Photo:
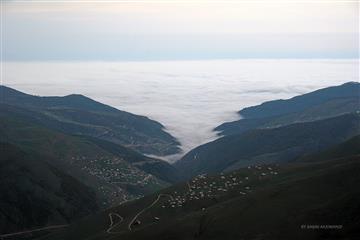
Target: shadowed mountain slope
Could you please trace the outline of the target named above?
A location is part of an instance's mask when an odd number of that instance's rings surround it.
[[[353,156],[360,155],[360,135],[356,135],[358,136],[353,137],[346,141],[338,145],[331,147],[330,148],[323,151],[308,155],[307,155],[296,160],[298,162],[311,162],[329,160]]]
[[[0,200],[0,233],[3,234],[46,226],[66,224],[75,219],[85,216],[98,210],[129,199],[142,196],[163,188],[180,179],[179,175],[176,169],[166,162],[160,160],[147,157],[136,151],[105,139],[97,134],[104,129],[111,131],[110,126],[122,128],[117,133],[125,139],[130,139],[134,136],[148,141],[152,138],[159,138],[150,148],[159,150],[159,140],[164,142],[170,140],[170,145],[176,142],[171,136],[164,132],[161,125],[149,119],[120,111],[82,96],[74,95],[63,97],[39,97],[28,95],[6,87],[1,87],[0,116],[1,153],[0,162],[1,181],[0,186],[1,193]],[[68,112],[68,116],[52,113],[61,111]],[[142,146],[146,148],[145,142],[141,142]]]
[[[257,106],[249,107],[239,111],[240,115],[246,118],[261,118],[287,114],[302,111],[310,107],[327,102],[327,101],[339,98],[359,98],[360,92],[360,83],[356,82],[350,82],[339,86],[335,86],[322,89],[302,95],[294,97],[290,99],[286,100],[276,100],[263,103]]]
[[[225,123],[215,128],[216,132],[218,130],[220,135],[230,135],[239,134],[251,129],[260,128],[271,128],[283,126],[295,123],[313,121],[338,116],[346,113],[355,112],[360,110],[360,84],[351,82],[338,86],[322,89],[286,100],[279,100],[267,102],[260,105],[247,108],[245,108],[239,112],[242,118],[242,119],[232,122]]]
[[[7,233],[31,228],[57,224],[66,224],[73,220],[93,213],[100,209],[96,200],[95,192],[77,180],[45,162],[43,156],[35,154],[28,154],[12,144],[2,142],[0,146],[1,151],[0,160],[0,233]]]
[[[40,97],[26,94],[4,86],[0,86],[0,103],[16,106],[35,112],[42,115],[38,117],[38,121],[44,126],[70,134],[75,134],[94,137],[113,142],[133,149],[143,153],[158,155],[166,155],[176,153],[180,151],[179,144],[176,139],[166,132],[161,124],[146,117],[140,116],[125,112],[95,101],[82,95],[70,95],[62,97]]]
[[[360,236],[360,210],[359,206],[360,196],[360,190],[356,187],[360,182],[360,159],[358,154],[354,156],[313,163],[294,163],[286,165],[265,165],[242,169],[219,175],[199,175],[186,183],[173,186],[158,193],[107,210],[73,224],[67,228],[40,239],[58,240],[63,239],[71,240],[94,239],[110,240],[171,239],[175,240],[194,239],[250,239],[355,239]],[[112,225],[108,219],[115,214],[118,216]],[[140,221],[136,225],[134,219]]]
[[[148,158],[130,149],[102,140],[81,136],[68,135],[42,126],[37,116],[43,117],[43,115],[24,109],[18,107],[0,104],[0,132],[2,140],[17,146],[25,151],[29,153],[35,153],[44,156],[45,161],[79,180],[94,190],[97,194],[97,198],[102,207],[130,198],[139,196],[167,186],[172,182],[176,181],[180,178],[174,168],[169,164],[160,160]]]
[[[174,165],[188,176],[193,176],[202,173],[215,173],[238,168],[250,165],[257,164],[288,162],[304,155],[320,151],[347,140],[352,137],[360,134],[360,117],[358,113],[346,114],[337,117],[311,122],[299,123],[277,128],[250,130],[242,134],[226,136],[219,139],[196,148],[191,151]]]

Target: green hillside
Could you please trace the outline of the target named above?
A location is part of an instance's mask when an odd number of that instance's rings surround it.
[[[0,160],[0,233],[6,233],[18,231],[31,228],[57,224],[66,224],[75,219],[86,216],[99,210],[98,204],[96,200],[95,192],[79,181],[50,165],[44,161],[44,156],[26,153],[12,144],[0,142],[0,147],[1,151]]]
[[[312,154],[307,155],[300,158],[295,161],[302,162],[311,162],[328,160],[340,158],[353,156],[356,155],[360,155],[360,135],[356,135],[358,136],[353,137],[346,141],[338,145],[331,147],[328,149]]]
[[[170,239],[178,240],[187,239],[317,239],[356,239],[359,235],[360,220],[359,215],[360,190],[356,186],[360,185],[360,155],[314,163],[300,163],[284,165],[257,165],[220,175],[199,175],[185,183],[176,185],[152,195],[110,209],[76,222],[67,228],[40,239],[58,240],[62,239],[73,240],[91,239],[96,240],[157,239],[161,240]]]
[[[114,143],[90,137],[86,137],[87,140],[89,140],[108,152],[120,157],[127,162],[131,164],[137,168],[158,178],[159,179],[169,183],[174,183],[180,181],[182,177],[176,168],[171,165],[165,161],[153,158],[147,157],[141,154],[130,149]]]
[[[225,123],[215,128],[215,131],[219,131],[219,135],[232,135],[239,134],[251,129],[260,128],[273,128],[301,122],[309,122],[333,117],[352,112],[360,111],[360,92],[358,83],[349,83],[342,85],[318,90],[314,92],[299,96],[286,100],[270,101],[257,106],[246,108],[240,111],[242,119],[232,122]],[[284,110],[281,106],[286,105],[289,111],[285,111],[275,115],[268,114],[268,109],[274,109],[275,112]],[[323,96],[319,101],[319,95]],[[303,105],[299,104],[305,102]],[[247,115],[249,111],[251,114]]]
[[[75,134],[94,137],[113,142],[133,149],[143,153],[158,155],[166,155],[176,153],[180,151],[179,144],[176,139],[166,132],[161,124],[157,122],[144,117],[125,112],[103,104],[81,95],[70,95],[62,97],[40,97],[26,94],[4,86],[0,86],[0,103],[20,107],[25,110],[29,110],[35,112],[37,121],[42,125],[55,130],[70,134]]]
[[[107,121],[111,121],[107,114],[118,114],[116,109],[95,102],[84,97],[77,101],[80,96],[41,98],[20,93],[10,89],[12,98],[0,98],[13,104],[0,102],[1,163],[0,168],[2,181],[0,185],[2,192],[0,199],[0,207],[5,210],[0,211],[0,235],[17,231],[24,231],[38,227],[67,224],[73,220],[110,206],[118,204],[123,201],[140,197],[168,186],[181,178],[176,169],[164,161],[147,157],[134,150],[106,140],[101,137],[97,136],[96,132],[100,127],[91,124],[102,124]],[[120,114],[136,125],[139,119],[147,124],[158,124],[147,119],[126,113]],[[69,111],[75,113],[64,120],[53,116],[50,111]],[[70,117],[78,116],[83,110],[89,115],[80,119],[68,121]],[[100,121],[83,124],[77,124],[82,121]],[[129,130],[126,134],[133,134],[133,130]],[[27,239],[27,235],[21,235],[22,239]],[[96,119],[93,113],[103,119]],[[89,135],[85,134],[81,130],[88,131]],[[19,106],[22,101],[25,103]]]
[[[216,140],[193,149],[174,165],[142,154],[148,153],[161,155],[178,152],[178,142],[165,132],[162,125],[146,118],[117,110],[80,95],[71,95],[63,97],[40,97],[28,95],[6,87],[0,87],[0,151],[5,154],[0,155],[0,239],[11,240],[135,240],[139,239],[177,240],[200,239],[212,240],[235,239],[257,240],[262,239],[360,239],[360,191],[357,187],[360,183],[360,138],[359,83],[348,83],[340,86],[323,89],[287,100],[271,101],[258,106],[247,108],[241,111],[245,119],[223,125],[216,129],[227,135]]]
[[[285,100],[276,100],[263,103],[257,106],[249,107],[243,109],[238,113],[245,118],[260,118],[276,116],[283,115],[296,112],[300,112],[310,107],[322,104],[328,101],[340,98],[359,98],[360,90],[360,83],[356,82],[349,82],[339,86],[334,86],[322,89]]]
[[[174,165],[188,176],[193,176],[202,173],[215,173],[227,170],[231,170],[246,166],[255,164],[278,163],[291,161],[306,154],[317,152],[323,150],[328,147],[338,144],[360,133],[360,117],[358,113],[347,114],[332,118],[316,121],[303,123],[299,123],[277,128],[250,130],[242,134],[226,136],[219,139],[196,148],[191,151]]]
[[[108,205],[108,201],[115,202],[131,197],[145,194],[169,184],[148,173],[133,165],[133,162],[138,161],[151,163],[161,160],[154,160],[143,156],[133,151],[117,145],[118,152],[111,152],[108,147],[105,147],[105,142],[101,140],[88,139],[83,137],[66,135],[66,134],[42,127],[29,119],[17,114],[20,111],[14,107],[9,107],[0,112],[0,133],[4,140],[18,146],[31,153],[38,153],[46,157],[48,162],[69,174],[93,188],[95,188],[105,205]],[[168,165],[168,168],[164,168],[164,176],[169,175],[166,171],[175,171],[169,164],[162,162],[164,165]]]

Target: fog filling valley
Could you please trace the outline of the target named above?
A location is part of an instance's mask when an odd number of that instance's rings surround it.
[[[183,153],[165,157],[167,161],[173,162],[194,147],[218,138],[217,133],[212,130],[222,123],[239,119],[237,112],[242,108],[270,100],[290,97],[332,85],[337,85],[351,81],[357,81],[359,74],[357,65],[359,60],[291,60],[287,59],[277,60],[225,60],[179,61],[131,62],[4,62],[3,84],[21,91],[31,94],[45,96],[67,95],[75,93],[82,94],[101,102],[125,111],[146,116],[163,124],[168,132],[178,139],[182,145]]]

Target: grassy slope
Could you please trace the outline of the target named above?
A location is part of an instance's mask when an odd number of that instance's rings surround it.
[[[358,136],[353,137],[346,141],[338,145],[332,147],[323,151],[308,155],[302,157],[296,160],[298,162],[308,162],[321,161],[338,158],[343,157],[348,157],[354,155],[360,155],[360,135],[356,135]]]
[[[70,95],[63,97],[41,97],[29,95],[4,86],[0,86],[0,93],[1,95],[0,102],[6,104],[19,107],[36,112],[38,121],[43,125],[53,129],[72,134],[78,134],[95,137],[121,144],[129,147],[144,153],[163,155],[175,153],[179,151],[179,143],[171,135],[164,131],[164,127],[159,123],[144,117],[125,112],[100,103],[81,95]]]
[[[141,169],[148,173],[153,174],[160,179],[167,182],[174,182],[179,180],[180,176],[172,166],[166,162],[147,157],[133,150],[111,142],[97,138],[80,135],[76,135],[80,138],[82,138],[86,141],[90,141],[108,152],[121,158],[125,161],[131,164],[135,163]],[[57,125],[57,122],[50,118],[44,115],[40,114],[36,112],[13,106],[4,104],[0,104],[0,109],[1,111],[0,116],[7,116],[31,123],[38,126],[42,126],[42,128],[53,129],[58,129],[53,125]],[[79,133],[71,126],[61,125],[67,129],[65,132],[73,132],[73,134]],[[43,123],[47,123],[44,125]]]
[[[70,136],[41,126],[31,119],[25,118],[21,115],[14,114],[10,111],[0,111],[0,117],[1,121],[0,128],[0,132],[3,140],[18,146],[30,154],[41,154],[47,162],[55,166],[89,186],[95,191],[102,206],[107,206],[108,204],[117,203],[125,198],[146,194],[153,191],[169,185],[168,183],[144,172],[141,168],[132,165],[133,158],[146,160],[143,156],[130,150],[122,152],[124,154],[114,153],[86,138],[75,136]],[[126,148],[119,147],[121,150]]]
[[[296,112],[300,112],[310,107],[318,105],[329,101],[334,99],[341,98],[355,98],[359,99],[360,89],[360,83],[356,82],[350,82],[339,86],[335,86],[322,89],[285,100],[278,100],[266,102],[259,105],[242,109],[239,113],[245,118],[260,118],[276,116],[283,115]]]
[[[277,127],[284,126],[296,123],[316,121],[318,120],[335,117],[344,114],[359,111],[360,109],[360,97],[353,97],[351,98],[341,98],[333,99],[323,103],[309,107],[302,111],[297,112],[278,116],[274,116],[261,118],[249,119],[243,119],[232,122],[225,123],[215,128],[216,131],[219,131],[219,135],[231,135],[240,134],[246,131],[253,129],[275,128]]]
[[[245,166],[258,163],[285,162],[290,161],[303,155],[323,150],[331,145],[335,145],[359,134],[360,130],[360,118],[359,114],[347,114],[337,117],[323,120],[305,123],[299,123],[272,129],[261,129],[251,130],[242,134],[227,136],[201,146],[196,148],[188,153],[179,161],[174,165],[186,174],[190,176],[205,172],[214,173],[229,169],[234,169]]]
[[[160,179],[166,182],[173,183],[180,181],[182,177],[175,167],[164,161],[144,156],[130,149],[114,143],[94,138],[85,138],[93,142],[98,146],[107,151],[122,158],[123,159],[134,166],[147,173],[151,174]]]
[[[85,216],[99,210],[96,200],[95,193],[91,189],[70,176],[43,161],[43,156],[27,153],[15,146],[7,143],[0,143],[1,154],[0,161],[0,233],[6,233],[48,225],[57,224],[65,224],[74,219]]]
[[[315,163],[300,163],[281,166],[271,166],[272,171],[277,171],[275,175],[263,165],[261,169],[241,169],[224,175],[199,177],[189,183],[198,191],[206,191],[205,186],[214,181],[217,186],[224,186],[225,181],[230,181],[235,177],[244,183],[228,188],[227,192],[217,191],[214,196],[202,198],[198,200],[187,200],[182,207],[171,208],[167,203],[168,198],[164,197],[156,204],[139,217],[142,223],[138,226],[133,226],[131,233],[127,229],[127,225],[134,215],[155,200],[157,193],[106,211],[78,222],[63,231],[58,232],[44,239],[75,239],[79,240],[84,239],[129,239],[133,240],[140,239],[251,239],[334,239],[346,237],[350,240],[359,235],[360,219],[360,191],[357,187],[360,183],[360,155]],[[112,230],[118,234],[105,233],[109,226],[109,212],[119,213],[125,220]],[[188,195],[188,188],[186,184],[180,184],[161,191],[174,196]],[[301,229],[302,224],[311,225],[343,225],[341,230],[321,230]],[[159,222],[154,220],[155,216],[160,218]],[[248,191],[245,186],[251,187]],[[266,176],[260,175],[267,172]]]
[[[256,106],[249,107],[242,109],[239,113],[242,117],[242,119],[232,122],[224,123],[214,129],[221,135],[230,135],[239,134],[251,129],[260,128],[272,128],[300,122],[306,122],[334,117],[340,115],[351,112],[355,112],[360,110],[360,83],[351,82],[342,85],[326,88],[284,100],[278,100],[266,102]]]

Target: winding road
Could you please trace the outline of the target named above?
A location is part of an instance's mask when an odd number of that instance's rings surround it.
[[[0,235],[0,239],[4,239],[8,237],[11,237],[19,235],[33,233],[33,232],[37,232],[41,231],[54,229],[67,227],[69,225],[52,225],[54,226],[49,226],[36,229],[31,230],[23,231],[12,233]]]
[[[114,234],[121,233],[124,231],[116,232],[111,231],[116,227],[120,225],[124,220],[124,218],[120,215],[117,213],[112,212],[108,214],[110,220],[110,224],[107,230],[105,231],[109,234]],[[171,195],[167,194],[159,194],[155,200],[148,206],[144,208],[134,216],[128,225],[128,229],[129,231],[133,230],[131,228],[134,223],[139,216],[147,210],[154,206],[160,199],[160,198],[164,196],[169,197],[172,199],[174,198]],[[120,219],[120,221],[115,224],[114,217],[114,216]]]
[[[112,212],[108,214],[110,220],[110,224],[107,230],[105,231],[109,234],[123,233],[122,232],[124,231],[118,232],[111,231],[116,227],[119,226],[124,220],[124,218],[120,215],[118,213]],[[132,226],[137,219],[142,214],[147,210],[153,207],[161,198],[162,197],[168,197],[172,200],[173,200],[173,196],[169,194],[159,194],[157,197],[151,204],[144,208],[135,215],[131,220],[128,225],[128,230],[131,231],[132,231]],[[191,191],[191,186],[188,181],[186,183],[189,190],[188,195]],[[114,217],[114,216],[120,219],[120,221],[116,223],[115,224]],[[124,202],[120,204],[120,205],[126,202],[129,202],[127,201]]]
[[[172,199],[174,198],[171,195],[167,194],[159,194],[157,198],[147,207],[143,209],[135,215],[128,225],[129,232],[130,231],[132,230],[131,227],[138,217],[147,210],[154,206],[160,199],[162,196],[166,196],[171,198]]]
[[[124,218],[118,214],[116,213],[109,213],[109,215],[108,215],[110,219],[110,225],[108,229],[106,231],[107,233],[112,234],[121,233],[119,232],[112,232],[112,229],[116,227],[123,222]],[[115,224],[114,224],[115,222],[113,218],[113,216],[119,217],[120,221]]]
[[[69,225],[52,225],[54,226],[49,226],[31,230],[23,231],[12,233],[4,234],[0,235],[1,240],[6,238],[24,234],[28,234],[30,233],[54,229],[63,228],[67,227]],[[110,224],[107,230],[105,231],[109,234],[114,234],[123,232],[124,231],[118,232],[111,231],[116,227],[118,226],[125,220],[122,216],[117,213],[113,212],[112,212],[108,214],[110,220]],[[128,230],[132,232],[132,226],[138,217],[142,214],[147,210],[153,207],[161,198],[162,197],[168,197],[172,199],[173,201],[173,196],[169,194],[159,194],[155,200],[148,206],[144,208],[134,216],[128,225]],[[189,183],[190,182],[186,182],[187,185],[190,193],[191,187]],[[115,216],[121,220],[115,223],[114,218]],[[120,204],[120,205],[124,203],[129,201],[126,201]]]

